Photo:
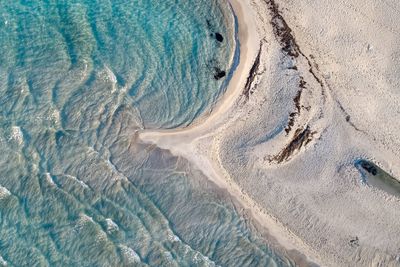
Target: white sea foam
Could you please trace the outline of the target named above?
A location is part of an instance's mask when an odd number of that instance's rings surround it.
[[[88,222],[94,223],[94,221],[92,217],[82,213],[80,215],[80,219],[79,219],[80,221],[85,223]]]
[[[210,259],[199,252],[196,252],[193,258],[193,261],[196,263],[200,263],[204,264],[201,266],[216,266],[216,264],[211,260]]]
[[[23,144],[23,134],[21,128],[17,126],[13,126],[11,130],[11,133],[10,140],[16,141],[19,145]]]
[[[7,188],[6,188],[2,186],[0,186],[0,200],[3,199],[4,199],[12,194],[11,193]]]
[[[202,262],[203,258],[200,253],[196,252],[193,258],[193,262],[195,263],[199,263]]]
[[[174,261],[174,259],[171,253],[172,252],[166,251],[163,252],[163,253],[168,262],[169,263],[173,263]]]
[[[131,248],[124,245],[121,245],[119,246],[122,252],[122,255],[131,263],[137,263],[141,262],[139,255]]]
[[[173,233],[171,232],[169,232],[168,235],[168,240],[173,242],[177,242],[181,241],[180,238]]]
[[[105,73],[103,77],[104,81],[107,82],[111,82],[112,84],[111,93],[114,93],[116,91],[117,87],[117,79],[115,75],[111,69],[109,67],[105,66]]]
[[[50,185],[54,186],[56,185],[50,173],[46,173],[45,175],[46,179]]]
[[[109,81],[110,81],[115,84],[117,83],[117,81],[116,77],[114,73],[110,68],[106,66],[105,69],[107,75],[106,76],[106,80]]]
[[[75,226],[74,230],[79,233],[87,223],[94,223],[94,222],[93,218],[83,213],[81,213],[79,218],[76,223]]]
[[[109,218],[106,219],[107,227],[107,232],[109,232],[118,231],[119,229],[118,225],[111,219]]]
[[[101,231],[98,231],[96,234],[95,238],[95,242],[98,244],[98,243],[102,243],[107,240],[107,236],[105,232]]]
[[[89,186],[81,180],[80,181],[77,177],[70,175],[65,175],[65,177],[69,178],[80,184],[81,186],[85,188],[89,188]]]
[[[54,122],[52,123],[58,124],[60,121],[60,114],[58,110],[56,109],[55,108],[51,114],[51,120]]]
[[[6,262],[3,257],[0,255],[0,265],[4,266],[8,266],[7,260]]]

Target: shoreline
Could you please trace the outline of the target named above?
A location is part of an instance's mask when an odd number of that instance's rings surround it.
[[[194,123],[182,128],[146,130],[139,132],[140,139],[143,141],[153,142],[158,141],[157,137],[166,136],[175,136],[180,135],[180,137],[185,139],[186,142],[196,136],[205,135],[205,132],[209,133],[210,128],[215,129],[218,123],[225,122],[226,114],[232,107],[241,94],[243,89],[250,69],[256,56],[260,38],[257,30],[253,27],[248,27],[249,23],[255,25],[254,18],[250,15],[252,12],[248,6],[245,6],[237,0],[228,0],[237,19],[238,25],[238,36],[240,53],[239,56],[239,62],[227,87],[224,93],[216,103],[209,114],[205,114],[203,118],[198,118]],[[214,127],[211,126],[215,123]]]
[[[169,150],[173,155],[184,157],[205,175],[209,179],[222,189],[227,190],[230,196],[240,204],[241,208],[247,211],[259,226],[267,231],[267,235],[277,241],[277,246],[283,248],[289,256],[291,251],[298,251],[312,261],[319,261],[319,258],[314,251],[293,233],[278,221],[275,217],[268,213],[255,201],[247,194],[243,190],[240,186],[231,179],[228,173],[220,163],[218,153],[215,149],[205,148],[199,149],[198,145],[198,141],[217,134],[218,130],[229,120],[229,112],[235,108],[235,103],[242,93],[250,70],[257,55],[259,48],[259,43],[261,39],[255,25],[255,14],[248,2],[244,3],[237,0],[228,0],[237,19],[238,25],[238,35],[240,54],[239,63],[230,81],[226,90],[214,107],[210,114],[206,115],[195,123],[184,128],[142,131],[140,131],[138,136],[141,141],[145,143],[154,144],[163,149]],[[248,25],[254,25],[252,28]]]
[[[237,38],[239,42],[239,63],[234,71],[225,91],[214,105],[209,113],[204,114],[198,118],[192,123],[185,127],[170,129],[159,129],[145,130],[140,132],[140,136],[150,136],[151,134],[174,135],[183,133],[194,134],[196,131],[198,136],[201,129],[209,127],[213,122],[222,121],[221,116],[230,109],[241,94],[243,89],[250,69],[256,56],[260,41],[259,34],[254,27],[248,27],[248,25],[255,25],[254,17],[250,16],[251,11],[250,7],[236,0],[226,0],[228,1],[237,20],[238,28]]]

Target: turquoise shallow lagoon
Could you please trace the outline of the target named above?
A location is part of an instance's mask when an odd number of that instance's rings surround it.
[[[224,91],[237,62],[239,52],[235,36],[236,21],[227,1],[201,0],[120,0],[16,1],[6,0],[0,2],[0,147],[0,265],[9,266],[287,266],[287,262],[273,253],[258,232],[238,213],[229,197],[206,179],[200,172],[193,170],[188,162],[156,147],[143,144],[136,137],[136,130],[147,128],[170,128],[186,126],[209,111]],[[224,39],[216,38],[218,32]]]

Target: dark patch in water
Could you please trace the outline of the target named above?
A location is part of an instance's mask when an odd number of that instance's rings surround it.
[[[224,40],[224,38],[222,34],[218,32],[214,33],[212,33],[211,32],[210,37],[215,38],[218,42],[222,43]]]
[[[263,42],[260,42],[260,46],[259,51],[254,62],[252,67],[247,78],[244,90],[243,91],[243,95],[247,98],[245,99],[249,99],[250,94],[252,94],[251,87],[257,74],[260,65],[260,61],[262,49]]]
[[[61,144],[62,139],[65,135],[66,134],[62,131],[60,130],[56,132],[55,135],[56,144],[59,145]]]
[[[220,33],[216,32],[218,33],[215,33],[215,37],[218,42],[223,42],[224,38],[223,37]]]
[[[215,70],[214,77],[215,80],[218,80],[226,76],[226,72],[217,67],[215,67],[214,70]]]
[[[42,223],[42,228],[46,230],[52,229],[54,226],[54,224],[52,223],[44,223],[43,225]]]

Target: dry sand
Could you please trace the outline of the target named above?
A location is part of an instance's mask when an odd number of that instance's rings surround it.
[[[304,0],[298,1],[230,0],[238,19],[241,55],[239,65],[225,94],[216,105],[212,113],[194,125],[183,129],[139,132],[139,137],[142,141],[154,144],[188,160],[221,188],[226,189],[279,244],[288,250],[298,250],[312,261],[325,266],[400,266],[400,200],[382,191],[363,185],[353,162],[358,158],[368,158],[396,177],[400,177],[400,113],[399,68],[400,5],[395,1],[328,1]],[[263,40],[259,66],[255,71],[248,97],[243,92],[247,78],[260,48],[260,40]]]

